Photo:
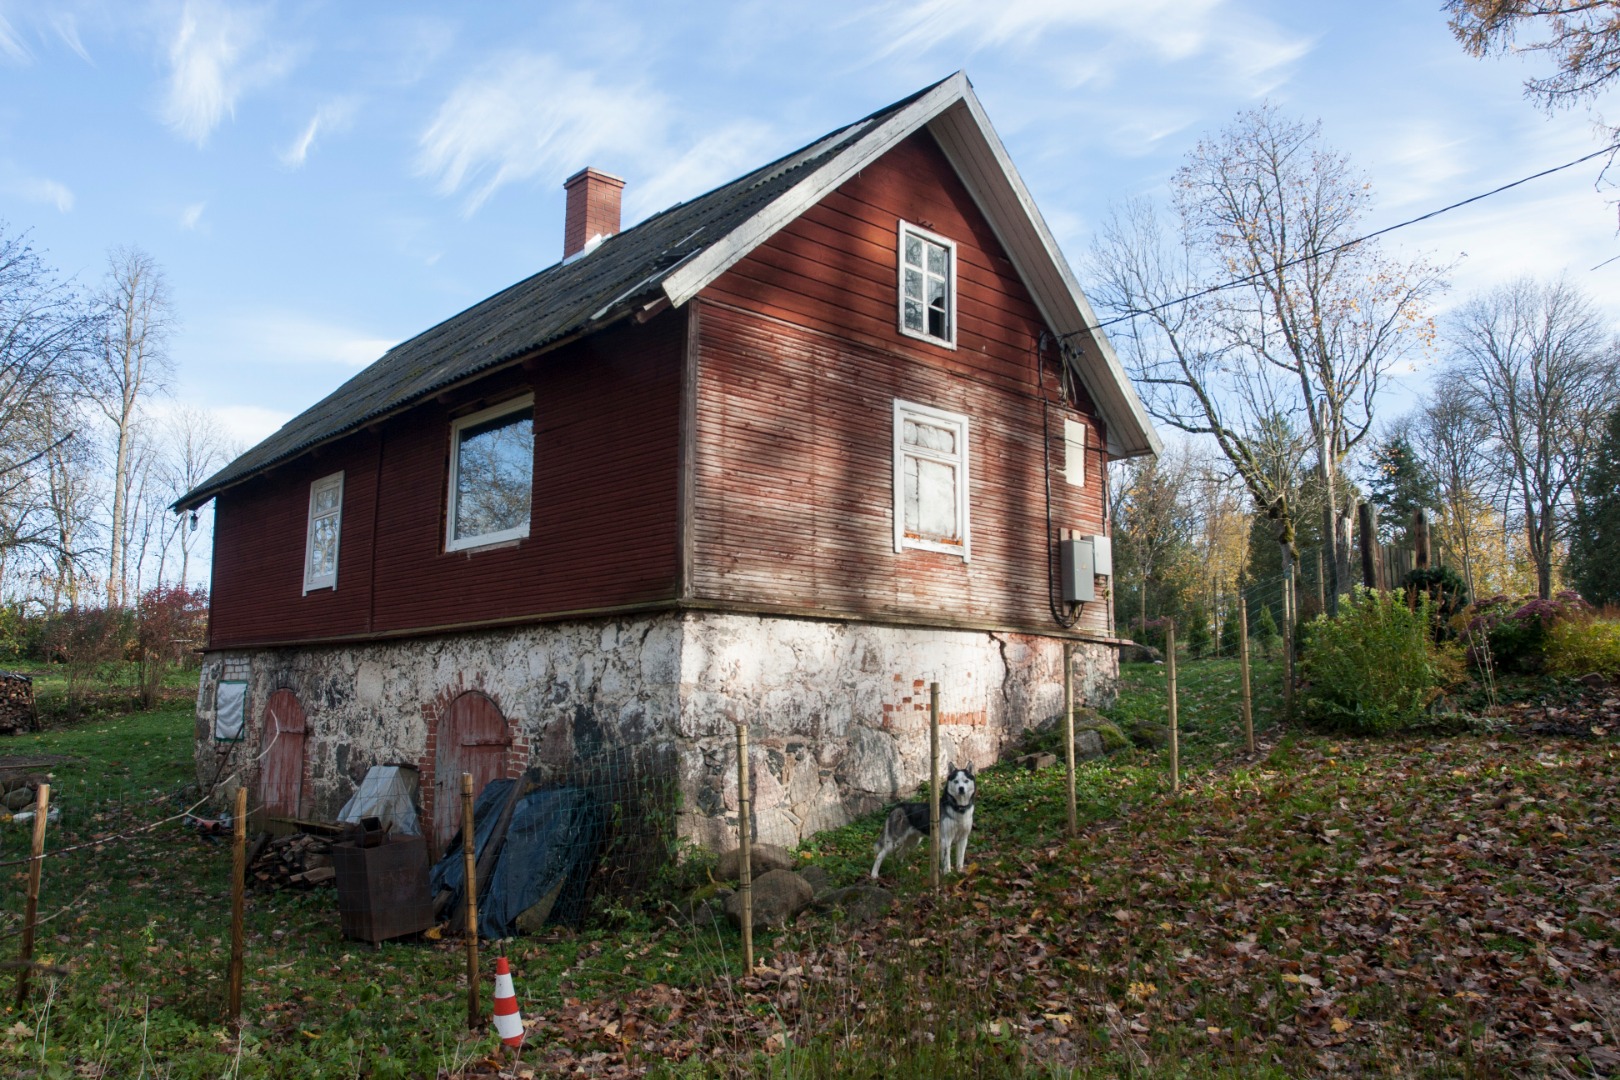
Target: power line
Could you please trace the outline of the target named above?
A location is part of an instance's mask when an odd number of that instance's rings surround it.
[[[1289,260],[1275,267],[1216,285],[1143,309],[1134,309],[1122,315],[1102,321],[1083,331],[1075,331],[1061,336],[1068,338],[1093,329],[1104,328],[1222,291],[1247,285],[1270,273],[1331,255],[1367,241],[1501,193],[1529,182],[1567,169],[1620,149],[1620,143],[1616,143],[1573,160],[1541,171],[1490,190],[1328,248]]]

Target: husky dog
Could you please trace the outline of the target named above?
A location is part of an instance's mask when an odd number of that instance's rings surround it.
[[[973,825],[976,782],[974,766],[970,763],[964,770],[950,764],[940,803],[940,854],[942,871],[948,874],[952,870],[953,849],[956,870],[961,871],[965,864],[965,851]],[[883,861],[889,854],[908,851],[928,836],[930,824],[930,804],[926,801],[901,803],[890,812],[875,850],[876,858],[870,876],[876,880]]]

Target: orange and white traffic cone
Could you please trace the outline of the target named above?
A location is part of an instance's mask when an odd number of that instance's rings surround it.
[[[506,1045],[516,1047],[521,1046],[524,1039],[524,1031],[507,958],[502,955],[496,959],[494,1001],[494,1023],[498,1034]]]

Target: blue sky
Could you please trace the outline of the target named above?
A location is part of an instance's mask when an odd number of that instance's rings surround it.
[[[1079,264],[1110,201],[1159,193],[1192,143],[1264,99],[1323,123],[1326,139],[1368,175],[1377,197],[1369,225],[1386,225],[1596,149],[1591,120],[1581,112],[1548,118],[1521,97],[1520,82],[1532,69],[1516,58],[1476,60],[1461,53],[1436,2],[1267,3],[1256,0],[915,0],[903,3],[585,3],[448,5],[315,2],[0,2],[0,219],[29,230],[50,263],[88,283],[99,276],[110,245],[137,244],[166,267],[181,324],[171,348],[178,365],[173,402],[210,409],[241,442],[254,442],[397,342],[559,258],[565,176],[588,164],[625,177],[625,224],[695,194],[958,69],[965,69],[1070,261]],[[1595,162],[1396,235],[1393,247],[1456,264],[1446,304],[1525,272],[1563,273],[1614,310],[1620,263],[1590,269],[1619,253],[1614,211],[1594,189]]]

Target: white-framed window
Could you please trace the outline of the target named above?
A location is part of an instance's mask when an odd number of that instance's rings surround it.
[[[968,416],[896,399],[894,403],[894,540],[896,553],[911,547],[960,555],[967,562],[970,554],[968,493],[969,489]]]
[[[340,471],[312,482],[310,490],[306,548],[306,560],[303,593],[336,587],[343,498],[344,473]]]
[[[898,227],[899,243],[899,328],[902,334],[953,348],[956,343],[956,246],[954,242],[901,220]]]
[[[1081,422],[1065,418],[1064,423],[1064,469],[1066,482],[1071,485],[1084,487],[1085,483],[1086,465],[1085,458],[1087,443],[1087,425]]]
[[[452,424],[447,512],[446,551],[456,551],[526,537],[529,533],[534,454],[533,395],[529,394],[455,420]]]

